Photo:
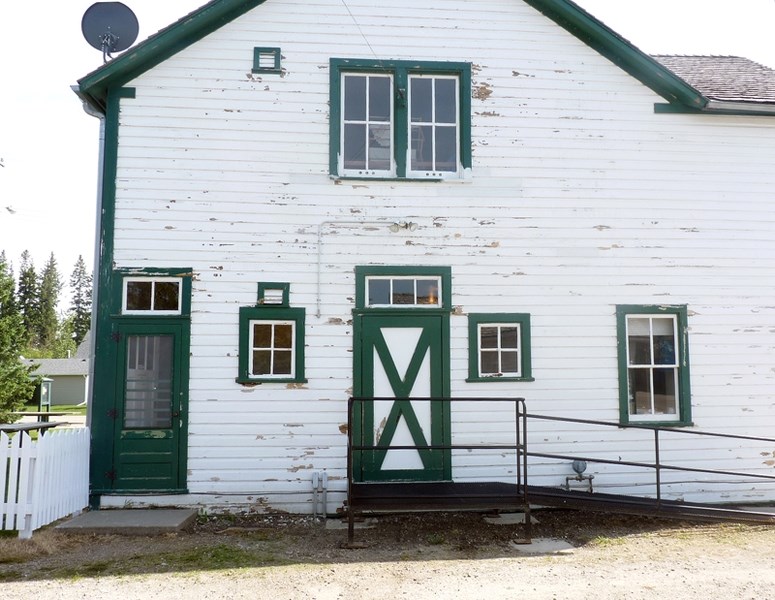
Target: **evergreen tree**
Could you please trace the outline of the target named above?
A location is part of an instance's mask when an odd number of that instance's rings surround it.
[[[14,281],[3,253],[0,257],[0,423],[10,423],[11,412],[20,410],[26,402],[31,400],[37,380],[31,376],[32,369],[23,365],[20,360],[20,354],[25,338],[25,334],[22,316],[16,309],[13,296],[14,286]]]
[[[23,346],[39,347],[39,342],[37,334],[40,330],[40,323],[39,282],[32,259],[29,253],[26,249],[22,254],[17,292],[17,303],[18,310],[21,315],[24,331]]]
[[[76,346],[80,344],[89,330],[91,321],[92,275],[87,270],[81,255],[79,255],[73,271],[70,277],[69,283],[71,290],[71,296],[72,300],[69,312],[72,319],[72,328]]]
[[[56,342],[59,325],[57,314],[57,307],[62,286],[61,278],[59,274],[55,257],[53,251],[39,277],[39,318],[36,335],[38,342],[38,348],[45,351],[51,350]]]

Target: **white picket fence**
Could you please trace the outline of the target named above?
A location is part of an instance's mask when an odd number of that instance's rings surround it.
[[[0,431],[0,530],[18,530],[20,538],[30,538],[33,531],[61,518],[80,511],[88,505],[89,428],[74,428],[68,429],[51,430],[34,442],[26,432],[17,433],[11,437]]]

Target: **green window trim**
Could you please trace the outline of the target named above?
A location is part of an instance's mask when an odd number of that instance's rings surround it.
[[[307,382],[305,375],[305,356],[304,351],[305,329],[305,309],[287,307],[261,305],[249,307],[239,307],[239,354],[237,383],[246,384],[273,383],[302,383]],[[251,360],[250,333],[251,324],[258,321],[275,322],[294,322],[295,328],[292,351],[293,376],[285,377],[254,375],[250,373]]]
[[[676,427],[692,425],[688,339],[688,311],[686,305],[618,305],[616,309],[617,327],[617,347],[618,361],[620,424],[635,424],[642,426]],[[627,318],[638,315],[657,317],[664,315],[673,316],[676,320],[676,337],[678,346],[675,350],[677,357],[676,363],[677,369],[676,389],[678,393],[678,403],[676,419],[640,419],[630,413]]]
[[[252,73],[256,74],[265,73],[282,73],[281,62],[281,49],[278,47],[255,47],[254,49]]]
[[[290,284],[287,282],[258,282],[257,305],[290,307],[289,299]],[[277,300],[277,295],[278,291],[281,295],[279,303]]]
[[[534,381],[532,374],[530,314],[526,313],[469,313],[468,321],[469,376],[465,381],[470,382]],[[480,369],[480,325],[489,325],[515,324],[519,326],[519,354],[518,358],[520,369],[519,376],[482,375]]]
[[[115,316],[121,315],[122,318],[167,319],[179,317],[190,317],[191,311],[191,304],[193,271],[190,267],[186,268],[161,268],[146,267],[142,268],[118,268],[111,272],[111,282],[112,288],[110,313]],[[181,284],[180,291],[180,311],[163,312],[153,311],[124,312],[124,292],[126,280],[140,281],[145,278],[151,281],[180,280]]]
[[[406,93],[411,75],[452,76],[458,78],[459,141],[458,154],[459,172],[450,173],[449,180],[463,179],[472,165],[471,130],[471,63],[459,62],[393,60],[387,61],[356,59],[330,58],[330,153],[329,171],[332,177],[351,179],[405,179],[429,181],[442,180],[443,176],[418,177],[417,173],[408,171],[407,160],[410,126],[408,116],[409,111]],[[339,157],[342,151],[341,129],[342,111],[342,73],[371,74],[390,74],[394,93],[392,120],[393,139],[392,160],[395,167],[395,177],[387,176],[381,170],[375,178],[367,175],[360,176],[352,173],[340,173]]]
[[[406,306],[396,305],[388,307],[370,308],[367,301],[366,285],[368,277],[439,277],[441,282],[440,305],[434,308],[418,309],[425,311],[442,310],[447,312],[452,309],[451,296],[451,267],[419,266],[356,266],[355,270],[356,280],[356,310],[364,309],[371,311],[376,311],[380,310],[387,311],[410,308],[415,309],[416,305]]]

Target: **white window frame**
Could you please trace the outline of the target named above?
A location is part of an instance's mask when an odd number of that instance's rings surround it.
[[[406,161],[407,177],[442,179],[446,178],[459,179],[461,175],[460,139],[461,129],[460,76],[452,75],[428,73],[411,73],[409,77],[408,105],[407,144],[407,154]],[[436,121],[435,108],[435,81],[443,79],[455,81],[455,110],[456,118],[454,123],[455,131],[455,145],[456,167],[454,171],[440,171],[436,169],[435,134],[437,128],[450,128],[452,123],[440,123]],[[431,126],[433,130],[434,147],[433,160],[434,169],[428,170],[412,170],[412,128],[418,125]],[[431,102],[434,115],[431,122],[416,122],[412,120],[411,84],[413,79],[429,79],[434,82],[432,86],[433,94]]]
[[[287,320],[281,319],[252,319],[248,321],[249,330],[248,335],[248,371],[247,375],[249,379],[264,380],[280,379],[284,380],[296,378],[296,354],[298,350],[296,346],[296,321],[292,319]],[[291,325],[291,346],[290,350],[291,358],[291,372],[279,374],[254,374],[254,350],[270,350],[270,356],[271,370],[273,370],[275,354],[274,339],[274,325]],[[254,325],[272,325],[272,334],[271,336],[272,346],[268,348],[263,347],[259,348],[255,347],[254,340]],[[283,348],[278,350],[285,352],[289,349]]]
[[[477,328],[477,358],[478,376],[482,378],[522,378],[522,325],[518,322],[489,322],[487,323],[478,323]],[[482,368],[482,352],[491,352],[497,354],[499,367],[502,367],[502,351],[517,351],[517,372],[506,371],[500,370],[496,372],[484,372]],[[486,327],[498,327],[497,344],[497,348],[482,348],[482,329]],[[505,327],[517,329],[517,344],[516,348],[502,348],[500,331]]]
[[[395,105],[394,101],[395,91],[395,76],[389,72],[375,72],[343,71],[340,76],[341,101],[340,114],[340,138],[342,147],[340,151],[338,168],[341,175],[346,176],[388,178],[396,178],[395,143]],[[346,124],[358,124],[365,125],[367,138],[370,125],[389,125],[389,169],[377,170],[368,168],[369,152],[368,142],[366,146],[366,167],[362,169],[351,169],[345,168],[344,158],[345,150],[345,128]],[[368,117],[369,83],[371,77],[387,77],[390,81],[390,115],[388,121],[370,121]],[[356,120],[348,121],[345,118],[346,94],[347,88],[345,82],[346,77],[362,77],[366,79],[366,101],[367,117],[365,121]]]
[[[183,278],[179,277],[124,277],[122,284],[122,314],[127,315],[152,315],[156,316],[173,315],[182,315],[182,309],[183,283]],[[155,295],[155,287],[157,283],[169,283],[174,282],[178,284],[178,307],[174,310],[156,310],[153,306]],[[127,305],[129,284],[134,282],[151,283],[151,308],[146,310],[128,310]]]
[[[394,308],[398,309],[407,308],[435,309],[442,308],[443,296],[442,283],[442,277],[438,275],[430,275],[426,276],[418,275],[395,276],[387,275],[367,275],[365,278],[365,306],[368,308]],[[404,281],[408,280],[415,281],[413,286],[415,303],[398,304],[391,301],[387,304],[369,303],[369,288],[370,282],[375,280],[384,281],[388,281],[390,285],[389,296],[392,300],[393,294],[393,282],[400,280]],[[432,304],[419,304],[416,302],[417,298],[417,282],[421,280],[432,280],[436,282],[437,286],[436,302]]]
[[[650,422],[676,422],[681,420],[681,395],[680,386],[681,369],[679,352],[680,346],[679,341],[678,316],[674,314],[645,314],[627,314],[625,321],[626,332],[625,337],[627,377],[629,383],[629,375],[631,370],[644,370],[648,369],[650,381],[650,395],[649,399],[651,412],[646,414],[633,412],[628,401],[628,417],[630,421],[635,423]],[[674,362],[670,364],[654,364],[653,337],[653,319],[668,320],[672,322],[674,353]],[[674,403],[674,413],[655,413],[655,394],[653,384],[654,380],[653,373],[654,369],[666,370],[672,368],[674,375],[675,396]],[[630,322],[634,319],[649,319],[649,341],[650,363],[644,363],[630,364]]]

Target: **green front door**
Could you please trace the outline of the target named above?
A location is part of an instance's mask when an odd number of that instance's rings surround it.
[[[448,347],[449,315],[416,310],[357,315],[355,319],[355,395],[359,397],[391,399],[356,403],[354,415],[354,439],[357,445],[377,445],[379,450],[355,452],[353,464],[355,479],[361,481],[396,481],[403,480],[426,481],[449,480],[451,476],[450,450],[422,449],[428,446],[449,444],[450,435],[448,402],[441,400],[412,400],[412,398],[440,398],[449,396],[449,374]],[[391,449],[392,446],[414,446],[418,449]]]
[[[117,381],[115,418],[113,487],[115,491],[135,491],[139,492],[180,491],[185,488],[185,443],[185,417],[187,410],[186,390],[187,364],[183,349],[185,329],[180,324],[157,321],[135,322],[118,324]]]

